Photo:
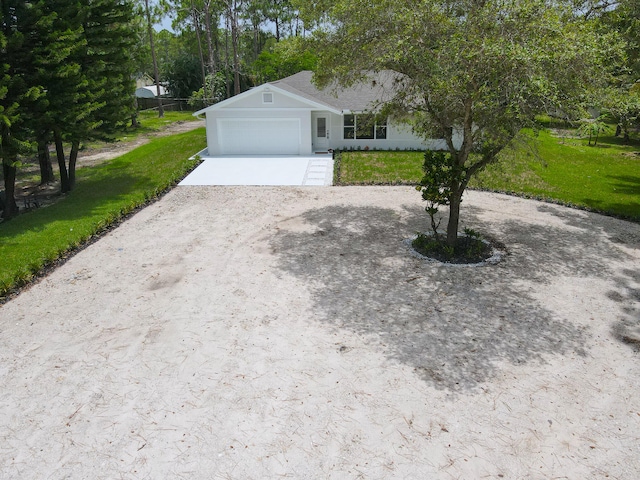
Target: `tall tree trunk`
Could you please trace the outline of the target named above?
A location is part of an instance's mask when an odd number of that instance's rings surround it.
[[[230,64],[229,57],[229,33],[230,27],[231,7],[229,3],[229,8],[225,20],[225,67],[226,98],[231,97],[231,84],[229,76],[229,68]]]
[[[192,13],[198,46],[198,50],[201,68],[203,91],[205,94],[205,104],[203,104],[203,108],[207,106],[206,99],[206,73],[204,57],[202,45],[201,34],[201,29],[197,11],[194,4],[192,0],[191,3]]]
[[[2,162],[4,181],[4,206],[2,216],[5,220],[13,217],[17,215],[19,211],[15,199],[16,166],[17,158],[12,159],[7,159]]]
[[[212,5],[210,1],[205,3],[205,10],[204,14],[205,18],[205,29],[207,44],[209,58],[208,59],[208,73],[213,76],[216,72],[215,52],[213,45],[213,38],[211,16],[210,6]]]
[[[131,116],[131,127],[133,128],[137,128],[139,124],[138,121],[138,111],[139,105],[137,99],[138,98],[134,96],[133,101],[134,103],[134,107]]]
[[[231,21],[232,22],[231,26],[233,57],[234,81],[234,95],[238,95],[241,91],[240,85],[239,66],[239,60],[238,47],[239,37],[238,18],[237,5],[235,0],[233,0],[234,9],[233,9]]]
[[[71,190],[64,152],[64,150],[61,132],[57,128],[54,131],[54,138],[56,150],[56,154],[60,173],[61,193],[67,193]]]
[[[68,173],[69,177],[69,182],[70,190],[74,188],[76,180],[76,167],[80,144],[77,140],[73,140],[71,148],[69,162],[69,169]]]
[[[154,76],[155,84],[157,90],[158,108],[159,116],[160,118],[164,117],[164,109],[162,101],[161,94],[159,78],[159,73],[156,56],[151,15],[149,7],[149,0],[145,0],[147,23],[149,39],[154,72]]]
[[[258,57],[260,52],[259,43],[259,31],[260,33],[259,25],[254,25],[253,29],[254,45],[254,54],[253,61],[257,60]]]
[[[447,238],[446,242],[448,246],[455,247],[457,240],[460,212],[461,199],[463,190],[459,184],[455,181],[455,186],[452,184],[449,211],[449,218],[447,226]]]
[[[52,165],[49,150],[49,143],[42,139],[38,139],[38,157],[40,169],[40,176],[41,178],[40,185],[44,185],[50,183],[54,181],[54,177]]]

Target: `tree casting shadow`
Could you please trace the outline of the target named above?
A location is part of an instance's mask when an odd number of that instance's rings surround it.
[[[585,355],[584,346],[588,337],[584,329],[557,315],[535,299],[517,281],[532,278],[543,281],[549,270],[553,271],[575,253],[570,246],[555,248],[559,253],[547,259],[537,258],[535,249],[523,257],[521,266],[510,259],[496,266],[477,268],[441,266],[412,256],[402,241],[425,227],[425,214],[420,207],[406,209],[402,214],[393,210],[373,207],[330,206],[307,211],[300,218],[309,228],[304,232],[287,230],[285,225],[270,240],[281,269],[303,280],[312,295],[318,318],[329,325],[374,339],[387,358],[411,366],[423,380],[436,388],[453,392],[472,392],[499,373],[500,363],[522,364],[533,361],[543,362],[547,355]],[[566,239],[566,233],[515,222],[507,228],[532,230],[523,234],[554,241],[553,236]],[[470,226],[482,225],[471,207],[464,216]],[[592,270],[586,259],[581,270]]]

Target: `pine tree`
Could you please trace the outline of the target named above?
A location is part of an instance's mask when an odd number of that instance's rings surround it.
[[[136,42],[135,33],[133,26],[133,3],[128,0],[92,0],[83,24],[87,45],[82,63],[85,73],[96,92],[96,101],[102,106],[94,113],[101,124],[95,134],[99,137],[109,139],[117,130],[126,125],[134,110],[134,94],[135,86],[134,79],[133,48]]]
[[[46,87],[48,106],[41,118],[42,129],[53,133],[60,174],[62,192],[68,192],[74,187],[77,156],[82,142],[98,137],[103,138],[111,134],[131,117],[133,106],[133,89],[131,51],[133,40],[131,27],[132,13],[132,2],[121,0],[47,0],[45,10],[53,14],[54,18],[44,36],[52,47],[43,61],[50,60],[56,56],[62,57],[53,65],[49,62],[48,68],[41,70],[40,83]],[[64,142],[71,142],[68,163],[64,150]]]
[[[15,199],[15,183],[17,168],[19,164],[19,155],[30,150],[31,126],[30,122],[35,112],[29,107],[35,107],[42,101],[43,91],[38,84],[32,82],[33,66],[31,62],[33,58],[32,45],[33,33],[42,14],[36,5],[19,0],[0,0],[0,31],[3,38],[0,42],[0,50],[2,54],[0,61],[0,150],[4,181],[4,200],[3,219],[11,218],[19,212]]]
[[[32,65],[34,73],[31,79],[32,84],[42,86],[46,92],[46,102],[39,104],[37,109],[38,117],[34,130],[40,140],[46,141],[52,138],[56,147],[56,156],[60,173],[61,190],[64,194],[72,189],[64,150],[64,142],[70,140],[70,133],[79,128],[83,128],[83,124],[97,107],[88,97],[87,83],[77,59],[82,48],[86,45],[81,24],[82,4],[78,1],[50,0],[33,2],[40,9],[41,15],[33,36],[35,42]]]
[[[82,81],[80,92],[85,104],[83,112],[87,116],[82,116],[68,129],[66,136],[71,142],[71,151],[69,157],[69,183],[71,189],[75,184],[75,174],[77,157],[81,143],[93,138],[110,139],[118,128],[122,127],[132,115],[134,108],[133,95],[134,89],[133,76],[132,47],[135,40],[132,28],[133,6],[131,2],[119,0],[92,0],[81,9],[82,45],[71,58],[81,66]]]

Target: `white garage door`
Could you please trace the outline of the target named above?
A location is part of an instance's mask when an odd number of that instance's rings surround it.
[[[284,118],[282,119],[217,119],[218,142],[221,154],[233,155],[256,154],[296,155],[300,153],[301,134],[300,120],[295,118]]]

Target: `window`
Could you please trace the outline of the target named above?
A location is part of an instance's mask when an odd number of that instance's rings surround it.
[[[272,104],[273,102],[273,93],[268,92],[264,92],[263,95],[263,104]]]
[[[326,138],[327,134],[327,122],[326,124],[327,119],[324,117],[318,117],[317,120],[317,137],[320,138]]]
[[[348,115],[344,115],[344,139],[387,139],[387,122],[386,118],[378,117],[372,114],[350,114]]]

